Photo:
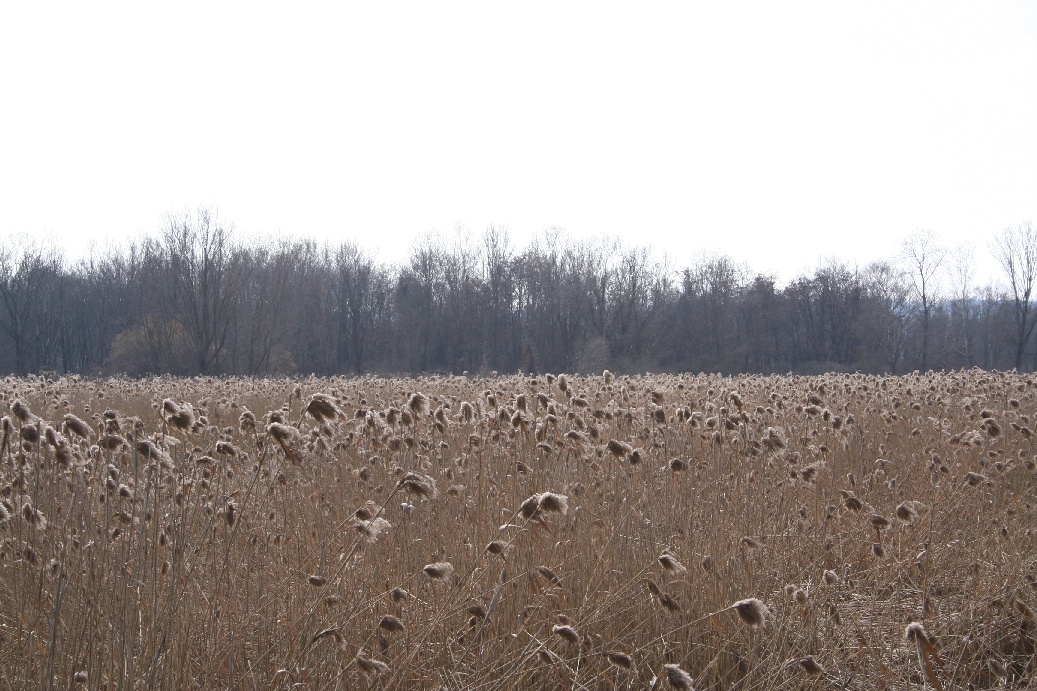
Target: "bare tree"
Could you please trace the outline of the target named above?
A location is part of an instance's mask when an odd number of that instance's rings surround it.
[[[864,275],[869,297],[876,302],[877,309],[871,324],[874,329],[873,335],[891,372],[895,374],[905,356],[904,352],[910,317],[910,298],[911,288],[905,272],[888,262],[874,262],[865,269]]]
[[[937,273],[947,254],[946,249],[939,244],[936,234],[932,230],[919,229],[904,239],[902,247],[902,255],[912,279],[915,295],[920,304],[922,324],[921,365],[923,371],[929,368],[929,348],[931,319],[936,300],[936,279]]]
[[[952,338],[955,343],[955,348],[967,367],[975,364],[975,347],[972,326],[975,311],[974,302],[974,282],[976,269],[974,252],[972,246],[960,245],[952,250],[952,261],[949,269],[951,284],[951,315]]]
[[[1031,302],[1034,284],[1037,279],[1037,232],[1032,223],[1028,222],[1023,224],[1006,227],[992,240],[990,250],[1004,272],[1009,284],[1013,300],[1015,324],[1014,342],[1015,348],[1015,368],[1021,371],[1025,348],[1033,332],[1035,323]]]
[[[53,309],[47,309],[47,296],[54,290],[56,281],[61,277],[61,256],[56,250],[46,248],[24,236],[9,244],[0,242],[0,335],[6,336],[12,347],[14,371],[22,375],[53,363],[43,362],[41,356],[49,330],[44,328],[56,316]]]
[[[200,373],[208,373],[218,360],[223,350],[232,321],[237,299],[247,265],[243,253],[232,245],[230,229],[219,222],[213,210],[201,208],[193,215],[186,213],[171,217],[162,237],[168,283],[167,294],[175,319],[183,328],[192,346],[194,361]]]

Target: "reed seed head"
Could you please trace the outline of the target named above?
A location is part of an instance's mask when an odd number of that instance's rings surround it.
[[[553,633],[569,643],[576,646],[579,643],[580,639],[579,635],[573,627],[569,625],[556,625],[551,628]]]
[[[761,627],[770,615],[770,611],[763,602],[755,598],[751,598],[736,602],[731,606],[743,622],[753,628]]]
[[[694,691],[694,682],[691,676],[678,665],[678,664],[664,664],[664,673],[669,686],[680,691]]]
[[[422,570],[425,575],[431,579],[436,580],[446,580],[454,573],[454,567],[448,562],[437,562],[425,565]]]

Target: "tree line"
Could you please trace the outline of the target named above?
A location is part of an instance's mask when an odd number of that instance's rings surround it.
[[[999,283],[978,286],[970,253],[943,247],[934,233],[921,231],[905,239],[897,255],[859,268],[832,258],[783,285],[723,255],[701,255],[682,267],[644,247],[628,247],[613,239],[577,241],[550,230],[518,248],[504,228],[493,226],[478,234],[458,232],[445,241],[429,236],[413,245],[405,262],[389,265],[350,241],[334,244],[299,238],[248,243],[207,209],[171,217],[161,232],[69,262],[58,249],[25,238],[0,243],[0,372],[33,373],[224,375],[376,373],[579,372],[707,371],[732,374],[836,371],[899,372],[933,368],[1037,369],[1032,293],[1037,274],[1037,232],[1030,223],[1002,229],[989,246],[1004,275]]]

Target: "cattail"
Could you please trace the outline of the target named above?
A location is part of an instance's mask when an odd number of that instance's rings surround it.
[[[391,615],[384,615],[381,619],[378,625],[378,628],[392,633],[403,631],[405,627],[404,623],[396,617]]]
[[[987,479],[984,475],[974,472],[970,472],[965,475],[965,482],[967,485],[975,487],[987,481]]]
[[[523,501],[519,508],[518,513],[522,518],[529,519],[536,515],[539,509],[540,494],[535,494]]]
[[[128,486],[124,484],[120,484],[118,487],[118,492],[119,496],[132,500],[134,496],[133,490]]]
[[[384,532],[392,527],[390,522],[383,518],[379,517],[369,520],[357,520],[353,528],[369,543],[374,543]]]
[[[792,595],[793,602],[800,607],[806,607],[809,601],[809,597],[806,591],[801,588],[796,588]]]
[[[872,551],[874,556],[879,559],[885,559],[886,555],[885,549],[881,543],[875,542],[872,546]]]
[[[670,612],[681,612],[681,605],[671,596],[664,592],[659,594],[658,599],[660,606]]]
[[[842,581],[841,577],[833,570],[825,570],[823,576],[825,583],[829,585],[839,585]]]
[[[333,398],[325,394],[317,393],[312,395],[310,400],[306,407],[305,412],[309,414],[319,423],[339,417],[343,418],[345,417],[336,404]]]
[[[326,584],[327,579],[323,577],[315,575],[311,575],[307,577],[307,582],[312,586],[316,587],[320,587]]]
[[[7,506],[6,502],[0,501],[0,523],[4,523],[8,521],[11,515],[10,510]]]
[[[665,552],[658,557],[659,562],[665,570],[672,573],[677,572],[686,572],[687,568],[671,554]]]
[[[761,543],[749,536],[744,536],[741,540],[742,546],[746,548],[751,550],[758,549],[761,545]]]
[[[667,681],[670,687],[683,691],[694,691],[694,683],[692,677],[677,664],[670,664],[665,664],[663,668]]]
[[[570,644],[575,645],[579,643],[580,639],[579,635],[573,627],[569,625],[556,625],[552,627],[552,632],[565,640]]]
[[[550,492],[545,492],[539,495],[539,509],[545,512],[552,513],[560,513],[564,516],[568,511],[568,497]]]
[[[905,629],[904,639],[908,642],[914,642],[919,639],[933,646],[934,641],[920,622],[911,622]]]
[[[995,658],[992,658],[987,662],[992,675],[1001,678],[1008,678],[1009,674],[1007,669],[1001,661]]]
[[[415,415],[420,415],[425,412],[427,404],[427,398],[422,393],[413,393],[406,404]]]
[[[29,502],[25,502],[22,506],[22,513],[24,520],[34,526],[36,529],[41,531],[47,528],[48,522],[44,515],[34,507]]]
[[[802,669],[810,676],[818,676],[824,672],[823,668],[811,654],[802,658],[798,662]]]
[[[613,665],[621,669],[629,671],[633,669],[633,661],[630,655],[620,652],[606,652],[605,654],[608,661]]]
[[[142,439],[137,441],[136,446],[136,452],[148,459],[163,460],[168,460],[167,454],[161,450],[149,439]]]
[[[553,585],[557,586],[561,586],[561,578],[552,570],[545,566],[538,566],[534,569],[539,575]]]
[[[431,579],[436,580],[446,580],[454,573],[454,567],[448,562],[436,562],[424,566],[422,570],[425,575]]]
[[[35,423],[25,423],[20,430],[20,436],[22,440],[31,444],[35,444],[39,441],[40,437],[39,429]]]
[[[844,498],[843,501],[843,505],[848,509],[855,512],[859,512],[863,510],[864,506],[863,504],[853,493],[843,490],[842,493]]]
[[[86,683],[89,679],[87,671],[79,671],[74,674],[73,679],[73,683],[80,684]]]
[[[292,426],[277,422],[273,422],[267,426],[267,432],[274,440],[283,445],[287,444],[295,440],[299,435],[298,430]]]
[[[763,602],[755,598],[751,598],[736,602],[731,606],[736,612],[741,620],[752,628],[756,628],[764,624],[765,620],[770,616],[770,611]]]
[[[506,549],[506,545],[502,542],[498,541],[493,541],[488,544],[486,548],[486,552],[494,555],[498,555],[504,553]]]
[[[355,518],[360,521],[367,521],[373,519],[381,513],[381,507],[371,500],[367,500],[364,505],[357,509],[354,513]]]
[[[896,518],[906,524],[913,524],[919,515],[913,505],[913,502],[904,502],[897,506],[895,513]]]
[[[383,674],[388,671],[388,665],[385,663],[376,659],[367,657],[360,653],[358,653],[355,658],[356,663],[359,669],[367,676],[375,676]]]
[[[97,443],[98,447],[107,451],[113,451],[127,446],[126,440],[118,434],[106,434],[99,439]]]
[[[89,425],[81,419],[70,413],[66,413],[63,419],[66,429],[70,432],[82,438],[89,438],[91,435],[91,429]]]
[[[438,495],[435,479],[430,476],[415,472],[408,472],[399,482],[398,486],[407,492],[412,494],[430,499],[435,499]]]
[[[397,587],[392,589],[389,593],[390,598],[393,602],[398,604],[407,600],[411,597],[409,592],[401,588]]]
[[[882,516],[877,514],[874,514],[869,517],[869,521],[876,530],[880,530],[884,529],[889,528],[891,524],[889,520]]]
[[[19,423],[24,424],[28,423],[33,417],[30,408],[20,399],[15,399],[11,404],[10,408],[12,413],[19,422]]]
[[[239,418],[239,428],[242,433],[255,431],[257,422],[255,415],[245,407]]]
[[[311,644],[323,638],[332,637],[340,646],[344,644],[344,637],[339,628],[337,627],[330,627],[319,632],[312,637],[310,641]]]
[[[686,471],[688,467],[687,462],[679,458],[672,458],[668,463],[667,467],[670,471],[675,473],[678,472]]]

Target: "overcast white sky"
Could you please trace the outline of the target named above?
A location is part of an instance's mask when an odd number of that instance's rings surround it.
[[[210,204],[240,232],[358,239],[388,260],[403,258],[412,239],[431,229],[507,225],[517,246],[550,225],[575,235],[616,234],[629,244],[649,243],[682,266],[700,251],[717,251],[788,280],[826,256],[861,262],[896,254],[901,238],[917,228],[931,228],[949,245],[971,241],[985,263],[987,239],[1005,225],[1037,220],[1037,2],[867,2],[568,3],[564,2],[176,3],[4,3],[0,19],[0,237],[22,231],[58,240],[75,256],[91,241],[121,240],[158,232],[168,213]]]

